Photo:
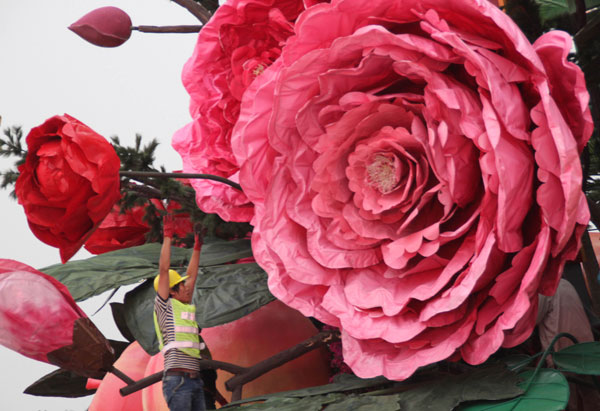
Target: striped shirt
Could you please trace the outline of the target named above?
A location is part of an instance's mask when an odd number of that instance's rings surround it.
[[[165,345],[175,340],[175,331],[172,305],[170,303],[169,299],[165,300],[156,294],[154,309],[156,313],[158,323],[162,333]],[[183,368],[193,370],[200,370],[199,359],[192,357],[177,349],[170,349],[165,353],[164,369],[166,370],[174,368]]]

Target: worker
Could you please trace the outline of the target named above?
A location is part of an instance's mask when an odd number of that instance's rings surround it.
[[[154,282],[154,287],[157,292],[154,309],[154,322],[160,348],[164,355],[163,395],[168,406],[171,411],[202,411],[206,410],[200,365],[201,353],[204,345],[199,336],[199,328],[195,318],[195,307],[192,302],[199,265],[200,253],[202,242],[198,232],[195,232],[194,248],[185,275],[181,276],[177,271],[170,269],[171,243],[175,225],[173,215],[167,214],[163,219],[163,241],[161,249],[159,264],[159,273]]]

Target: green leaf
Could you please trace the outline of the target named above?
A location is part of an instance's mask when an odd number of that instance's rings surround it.
[[[128,248],[106,253],[83,260],[73,261],[44,268],[40,271],[52,276],[67,286],[75,301],[81,301],[104,292],[124,285],[133,284],[148,278],[153,278],[157,275],[161,244],[151,243],[140,246]],[[203,246],[200,262],[200,266],[212,266],[238,260],[252,255],[251,248],[249,240],[224,241],[214,239]],[[171,266],[176,270],[185,271],[191,255],[192,249],[172,247],[171,252]]]
[[[346,396],[343,400],[335,402],[327,407],[327,411],[345,411],[349,410],[356,411],[382,411],[380,410],[391,411],[404,410],[401,406],[396,395],[380,396],[372,396],[351,394],[353,395]]]
[[[589,10],[593,8],[598,7],[600,6],[600,0],[585,0],[586,10]]]
[[[519,380],[517,374],[500,365],[495,365],[482,368],[476,368],[469,372],[459,375],[454,375],[435,381],[429,381],[409,391],[398,394],[402,410],[413,410],[417,411],[426,409],[432,411],[436,410],[441,411],[451,410],[461,403],[469,401],[482,400],[497,400],[510,398],[522,394],[523,390],[518,385]]]
[[[396,383],[383,377],[379,377],[368,379],[362,379],[353,375],[345,374],[341,374],[336,377],[333,383],[320,386],[291,391],[287,391],[249,398],[230,403],[223,409],[240,407],[244,410],[287,410],[291,411],[302,410],[322,410],[324,406],[331,406],[331,404],[338,402],[343,402],[347,397],[346,392],[358,390],[362,391],[372,389],[376,387],[387,386]],[[351,407],[345,409],[354,409]]]
[[[566,14],[574,14],[576,11],[575,1],[571,0],[534,0],[539,6],[540,19],[544,22],[558,18]],[[586,10],[588,10],[600,6],[600,0],[585,0]]]
[[[534,0],[539,6],[539,10],[540,18],[543,22],[546,21],[555,19],[565,14],[573,13],[575,11],[569,9],[569,2],[566,0]]]
[[[350,374],[342,374],[335,377],[333,383],[320,386],[306,388],[298,390],[287,391],[275,393],[263,396],[258,396],[244,399],[231,403],[230,406],[241,405],[249,402],[260,401],[266,401],[276,397],[295,398],[314,397],[328,395],[334,393],[341,393],[356,390],[365,390],[376,387],[393,384],[396,382],[388,380],[382,376],[368,379],[362,379]]]
[[[415,383],[409,381],[402,383],[387,380],[381,377],[364,381],[356,377],[346,378],[332,384],[300,390],[273,394],[266,396],[249,398],[231,404],[230,407],[243,405],[243,409],[255,410],[264,409],[279,409],[284,406],[296,406],[299,411],[303,405],[311,409],[320,409],[327,404],[326,410],[351,410],[375,411],[386,410],[419,411],[423,410],[434,411],[446,411],[454,409],[461,402],[485,399],[505,399],[515,397],[524,391],[518,387],[519,380],[516,374],[508,370],[503,366],[498,365],[479,368],[475,368],[465,374],[433,379],[421,376],[423,382]],[[359,390],[363,391],[375,387],[381,387],[386,389],[370,393],[341,395],[340,393]],[[265,401],[262,405],[243,404],[256,401]],[[394,393],[391,395],[382,395],[390,392]]]
[[[232,403],[220,409],[238,409],[255,411],[262,410],[293,411],[320,411],[324,409],[328,409],[334,403],[342,401],[347,397],[344,394],[335,393],[320,396],[298,397],[286,397],[278,396],[268,397],[265,402],[259,403],[248,404],[241,406],[237,403]]]
[[[234,264],[218,266],[202,267],[196,281],[196,288],[193,300],[196,306],[196,320],[201,328],[211,327],[233,321],[246,315],[275,299],[268,290],[266,273],[255,263],[248,264]],[[154,302],[156,295],[152,281],[148,281],[126,294],[124,302],[124,316],[127,326],[131,333],[147,352],[151,354],[158,352],[158,344],[154,329],[153,316]]]
[[[129,329],[126,322],[125,317],[125,307],[123,303],[118,303],[114,302],[110,304],[110,305],[114,321],[117,328],[125,339],[130,342],[134,342],[135,338]]]
[[[214,239],[212,241],[204,244],[202,248],[200,262],[200,266],[210,266],[219,265],[235,261],[252,256],[251,243],[249,239],[245,239],[229,241]]]
[[[61,397],[72,398],[87,396],[95,393],[97,390],[87,390],[86,386],[88,378],[79,375],[71,371],[60,368],[41,378],[25,389],[24,393],[37,396]],[[115,358],[119,357],[129,344],[128,342],[108,340],[115,352]]]
[[[60,397],[75,398],[82,397],[94,394],[96,390],[90,390],[86,389],[87,377],[80,376],[71,371],[60,368],[36,381],[24,390],[26,394],[38,396]]]
[[[565,408],[569,398],[569,387],[566,379],[563,374],[555,370],[549,369],[540,369],[526,392],[522,395],[509,401],[493,402],[480,402],[461,407],[460,410],[465,411],[559,411]],[[524,389],[527,385],[534,372],[533,370],[528,370],[518,374],[523,380],[519,385]]]
[[[586,342],[572,345],[557,352],[553,353],[552,357],[556,367],[563,371],[571,372],[579,374],[592,375],[600,375],[600,342]]]

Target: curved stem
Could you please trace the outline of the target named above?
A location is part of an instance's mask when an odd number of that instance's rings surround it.
[[[525,388],[524,387],[524,392],[528,392],[527,391],[533,382],[533,381],[539,372],[543,365],[548,354],[554,353],[554,345],[560,338],[565,337],[570,339],[574,344],[578,344],[578,340],[572,335],[568,333],[563,332],[556,335],[551,342],[544,351],[541,358],[527,384]]]
[[[211,17],[211,13],[205,8],[201,4],[197,3],[192,0],[171,0],[181,6],[185,8],[199,20],[204,24],[209,21]]]
[[[122,176],[129,177],[147,177],[170,178],[191,178],[206,179],[220,182],[238,190],[242,191],[240,184],[234,182],[226,178],[219,176],[208,174],[182,173],[169,173],[157,172],[135,171],[122,170],[118,173]]]

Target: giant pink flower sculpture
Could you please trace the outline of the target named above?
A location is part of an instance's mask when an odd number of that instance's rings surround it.
[[[293,23],[304,7],[302,0],[231,0],[221,6],[200,33],[194,53],[184,67],[182,77],[184,85],[191,96],[190,112],[194,120],[177,132],[173,138],[173,145],[182,157],[184,173],[207,173],[235,179],[238,167],[230,146],[231,131],[238,117],[241,98],[249,84],[279,57],[282,45],[293,32]],[[192,184],[196,191],[198,206],[207,213],[217,213],[226,221],[249,221],[253,214],[252,205],[244,194],[221,183],[194,179]]]
[[[499,348],[513,346],[525,340],[534,328],[538,293],[549,295],[555,292],[565,260],[575,258],[589,215],[581,186],[579,155],[593,129],[582,71],[565,60],[572,43],[566,32],[546,33],[532,46],[508,16],[485,0],[339,0],[309,8],[296,20],[295,36],[288,39],[280,58],[250,85],[244,96],[238,122],[232,136],[233,149],[241,169],[240,183],[255,206],[253,246],[256,259],[269,274],[269,287],[275,296],[307,315],[342,328],[344,359],[361,378],[380,375],[399,380],[409,377],[419,367],[458,355],[471,364],[480,364]]]

